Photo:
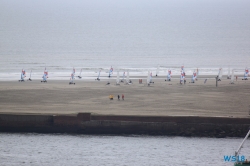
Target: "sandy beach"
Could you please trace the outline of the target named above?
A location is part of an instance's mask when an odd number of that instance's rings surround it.
[[[248,117],[249,113],[250,97],[249,93],[250,89],[250,81],[245,81],[241,80],[235,81],[235,84],[230,84],[230,81],[225,78],[219,82],[218,87],[215,86],[215,79],[209,79],[205,85],[203,78],[193,83],[189,83],[190,78],[185,85],[180,85],[178,79],[174,79],[170,82],[166,81],[164,77],[158,77],[153,80],[155,82],[149,86],[145,86],[146,78],[143,79],[143,84],[139,84],[138,79],[133,79],[133,84],[129,85],[122,83],[115,85],[115,78],[110,80],[110,85],[106,85],[108,80],[95,81],[75,79],[75,85],[69,85],[67,81],[50,80],[46,83],[41,83],[40,80],[36,80],[23,82],[13,81],[0,82],[0,113],[57,114],[75,114],[79,112],[89,112],[94,114],[117,115],[130,115],[181,116],[221,116]],[[117,100],[118,93],[120,95],[125,94],[125,100]],[[110,94],[114,95],[114,100],[109,99]],[[212,75],[210,78],[214,78]]]

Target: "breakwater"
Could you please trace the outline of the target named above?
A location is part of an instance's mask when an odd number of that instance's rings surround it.
[[[181,136],[215,137],[244,137],[248,130],[250,125],[250,118],[220,117],[209,117],[187,116],[138,116],[104,115],[93,115],[90,113],[80,113],[74,116],[66,115],[22,115],[0,114],[0,132],[26,132],[49,133],[70,133],[93,134],[139,134],[158,135]]]

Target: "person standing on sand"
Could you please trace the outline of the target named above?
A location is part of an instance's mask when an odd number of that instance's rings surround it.
[[[118,94],[118,100],[120,100],[120,96]]]
[[[109,96],[110,100],[113,100],[113,95],[111,95]]]
[[[122,100],[124,100],[124,94],[122,94]]]

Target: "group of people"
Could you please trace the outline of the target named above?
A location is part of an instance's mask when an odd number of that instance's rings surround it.
[[[110,100],[113,100],[114,98],[114,96],[113,95],[109,95]],[[119,93],[117,97],[118,99],[119,100],[120,100],[120,96]],[[122,100],[124,100],[124,94],[122,94],[121,98],[122,96]]]

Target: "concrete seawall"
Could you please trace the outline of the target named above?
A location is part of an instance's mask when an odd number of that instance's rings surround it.
[[[50,133],[70,133],[93,134],[138,134],[159,135],[182,136],[216,137],[244,137],[248,130],[250,125],[250,118],[217,117],[172,116],[126,116],[104,115],[92,115],[89,113],[80,113],[75,116],[63,115],[58,116],[48,115],[14,115],[0,114],[0,132],[27,132]]]

